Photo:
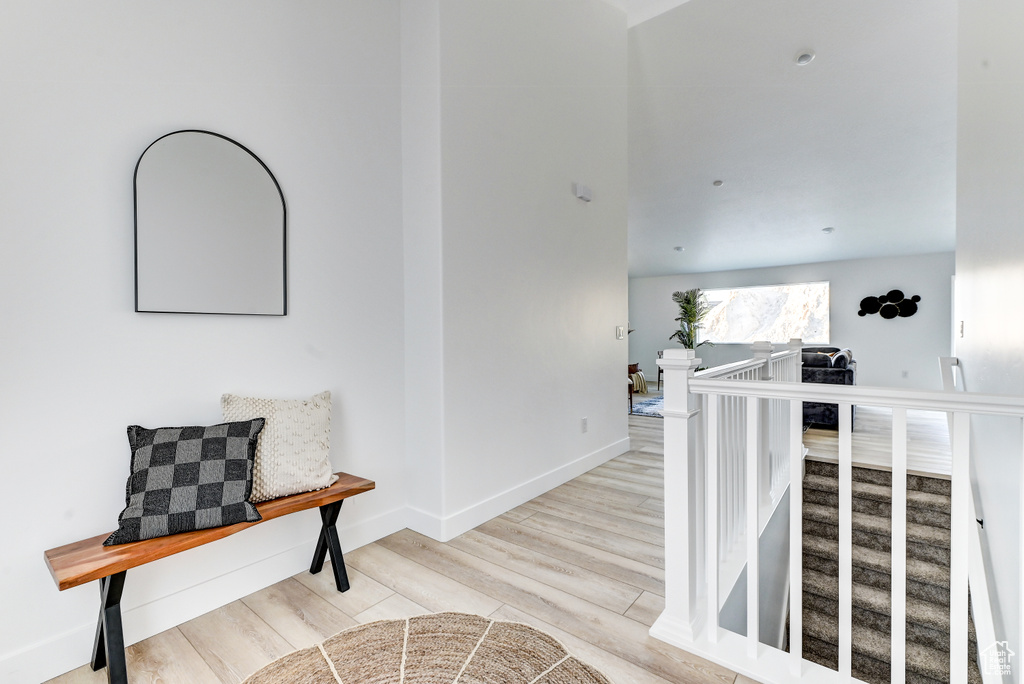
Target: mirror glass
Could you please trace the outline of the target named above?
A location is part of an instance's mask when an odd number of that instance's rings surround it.
[[[242,145],[216,133],[192,130],[173,132],[156,140],[142,154],[135,170],[136,312],[158,312],[277,315],[286,315],[286,278],[285,203],[279,184],[263,162]]]

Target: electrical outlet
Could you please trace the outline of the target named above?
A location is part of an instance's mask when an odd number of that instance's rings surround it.
[[[588,418],[584,416],[581,420],[581,432],[585,434],[588,430]]]

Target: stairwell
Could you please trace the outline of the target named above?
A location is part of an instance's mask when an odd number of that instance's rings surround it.
[[[907,646],[906,681],[910,684],[949,683],[950,482],[941,479],[908,475],[907,514]],[[852,511],[853,546],[852,675],[871,684],[890,683],[890,601],[891,477],[888,471],[854,467]],[[803,531],[803,658],[838,670],[838,465],[807,459],[804,478]],[[969,627],[969,683],[981,684],[973,623]]]

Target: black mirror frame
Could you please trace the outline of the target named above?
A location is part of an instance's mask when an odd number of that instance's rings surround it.
[[[181,129],[162,135],[149,144],[138,158],[133,173],[133,215],[134,287],[135,313],[171,313],[205,315],[243,315],[266,316],[286,316],[288,311],[288,295],[287,204],[280,184],[271,170],[259,157],[244,145],[222,134],[200,129]],[[148,151],[161,140],[181,133],[196,133],[217,137],[238,147],[258,162],[272,180],[280,198],[282,210],[282,255],[283,259],[282,270],[282,306],[281,313],[261,313],[186,311],[152,311],[139,309],[139,265],[138,232],[138,171],[143,159]]]

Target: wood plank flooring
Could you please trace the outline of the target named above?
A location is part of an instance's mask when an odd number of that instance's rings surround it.
[[[462,611],[534,625],[559,639],[574,654],[601,670],[616,684],[756,684],[725,669],[649,637],[648,629],[663,608],[664,582],[662,457],[662,419],[630,416],[631,451],[444,544],[406,530],[346,554],[352,588],[344,594],[336,592],[329,567],[315,577],[305,572],[130,647],[127,660],[132,684],[167,683],[229,684],[241,681],[257,669],[292,650],[308,646],[346,627],[371,621],[448,610]],[[51,684],[105,683],[105,671],[93,672],[86,665],[53,680]],[[91,644],[82,644],[84,658]]]
[[[952,461],[946,414],[941,412],[909,410],[907,414],[907,447],[908,469],[913,473],[948,479],[951,474]],[[866,406],[857,406],[852,439],[854,465],[891,470],[892,458],[892,409]],[[804,435],[804,444],[808,450],[808,457],[834,463],[838,461],[838,432],[834,430],[811,428]]]

